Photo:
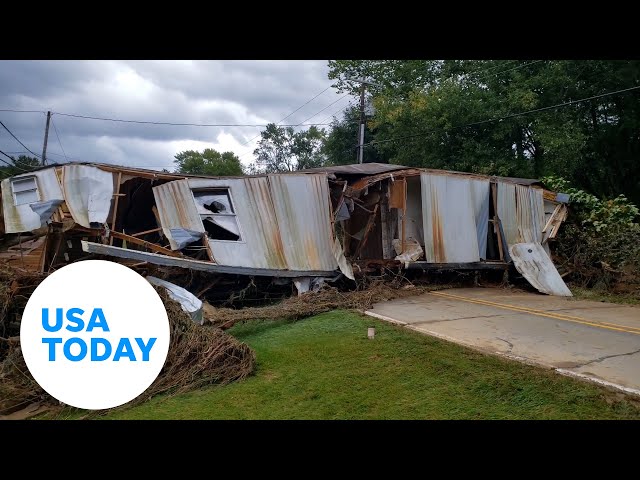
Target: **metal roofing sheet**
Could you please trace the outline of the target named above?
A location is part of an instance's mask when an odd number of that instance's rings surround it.
[[[510,247],[510,253],[516,268],[529,282],[533,286],[540,291],[551,295],[566,296],[572,296],[571,292],[566,285],[549,257],[540,244],[536,242],[530,243],[521,243],[515,244]]]
[[[356,175],[371,175],[400,170],[410,169],[413,168],[400,165],[377,163],[365,163],[361,164],[356,164],[320,167],[303,170],[300,172],[324,172],[337,174]]]

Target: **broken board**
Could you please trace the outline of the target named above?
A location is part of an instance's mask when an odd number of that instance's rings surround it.
[[[515,268],[526,278],[529,283],[539,291],[550,295],[563,296],[572,296],[571,292],[566,285],[541,244],[537,243],[519,243],[511,246],[510,252]]]

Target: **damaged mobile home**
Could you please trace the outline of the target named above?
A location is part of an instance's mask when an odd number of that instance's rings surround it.
[[[554,237],[567,213],[566,196],[549,191],[537,180],[485,176],[374,163],[320,168],[297,172],[236,177],[205,177],[102,164],[74,163],[46,167],[2,180],[2,227],[5,249],[0,258],[19,267],[46,272],[73,261],[100,255],[128,264],[144,262],[157,265],[198,270],[218,274],[290,278],[301,292],[310,289],[320,279],[364,273],[377,266],[429,269],[462,269],[507,268],[511,262],[538,291],[559,295],[571,295],[549,258],[548,240]]]

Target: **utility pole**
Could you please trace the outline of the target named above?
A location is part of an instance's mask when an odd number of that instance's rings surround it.
[[[358,164],[363,164],[364,139],[365,123],[365,86],[364,77],[361,84],[360,101],[360,113],[359,136]]]
[[[49,128],[51,117],[51,111],[48,111],[47,114],[46,126],[45,129],[44,140],[42,156],[42,165],[46,165],[46,154],[48,138]]]
[[[362,164],[363,162],[364,143],[365,121],[365,91],[366,85],[371,85],[375,86],[380,87],[380,85],[367,81],[363,77],[359,79],[351,78],[346,79],[361,84],[360,99],[360,120],[358,134],[358,150],[357,157],[358,163]]]

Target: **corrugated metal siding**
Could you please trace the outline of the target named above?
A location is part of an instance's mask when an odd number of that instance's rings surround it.
[[[287,264],[290,269],[303,270],[332,270],[339,267],[333,254],[334,238],[330,220],[331,216],[329,190],[326,174],[290,174],[288,175],[269,175],[269,181],[271,194],[282,241]]]
[[[75,222],[80,225],[90,229],[90,222],[106,223],[114,193],[113,186],[113,174],[95,167],[86,165],[64,165],[63,170],[63,185],[64,197],[68,208]]]
[[[17,178],[35,176],[41,201],[56,200],[60,200],[64,199],[62,191],[54,167],[30,173],[23,174],[2,180],[1,184],[2,192],[2,203],[5,226],[6,233],[14,233],[31,231],[41,227],[41,223],[39,215],[32,210],[29,204],[15,205],[11,185],[11,180]]]
[[[490,181],[486,180],[470,179],[469,182],[476,226],[479,254],[479,258],[486,259],[488,227],[490,200]]]
[[[497,214],[500,219],[506,243],[510,246],[520,242],[520,238],[518,230],[517,212],[516,205],[516,185],[502,182],[497,182]]]
[[[205,231],[199,214],[198,213],[189,184],[187,180],[176,180],[178,181],[169,182],[159,186],[153,187],[153,192],[164,235],[169,239],[170,245],[173,250],[177,249],[178,245],[172,237],[170,229],[175,228],[181,228],[203,233]]]
[[[287,263],[284,254],[277,221],[269,187],[269,180],[265,177],[249,177],[240,179],[189,179],[189,186],[193,189],[208,188],[228,188],[234,207],[241,233],[241,241],[225,241],[208,239],[217,264],[259,268],[286,269]]]
[[[542,239],[542,231],[545,219],[543,193],[541,189],[502,182],[498,182],[497,202],[498,206],[497,212],[502,224],[506,241],[509,247],[518,243],[540,243]]]
[[[425,257],[427,262],[436,263],[456,263],[475,262],[479,261],[478,237],[475,219],[475,210],[472,198],[470,180],[449,175],[433,175],[426,173],[421,173],[422,193],[422,203],[425,249]]]

